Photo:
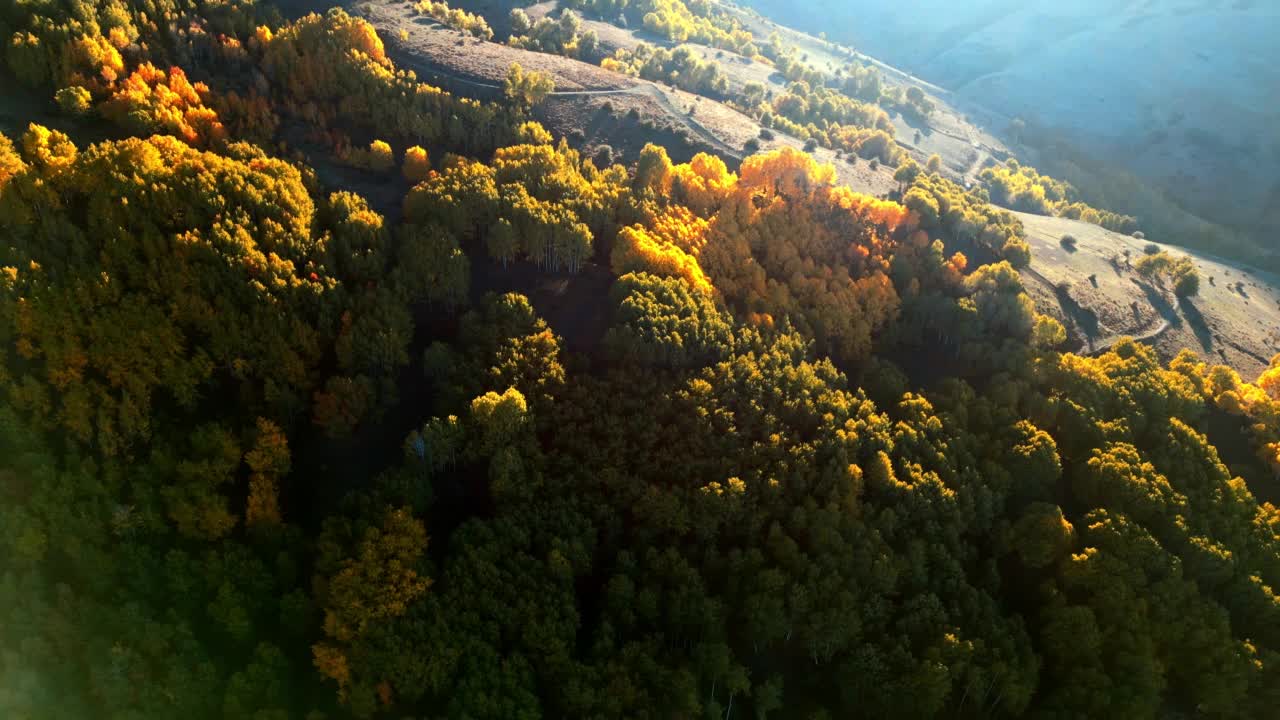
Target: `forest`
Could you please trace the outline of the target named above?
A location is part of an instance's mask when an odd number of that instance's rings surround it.
[[[1280,357],[1256,379],[1186,351],[1164,364],[1151,347],[1126,339],[1093,356],[1068,352],[1063,325],[1036,310],[1017,272],[1031,260],[1020,221],[988,203],[1002,192],[1074,213],[1075,191],[1016,165],[998,168],[971,190],[904,161],[886,198],[841,187],[832,167],[789,147],[729,163],[705,153],[677,163],[660,144],[606,167],[531,119],[554,82],[513,65],[499,101],[458,97],[399,68],[370,24],[338,8],[292,20],[253,0],[18,0],[0,5],[4,73],[57,114],[0,139],[0,589],[0,716],[8,718],[469,718],[1261,718],[1280,705]],[[574,8],[754,55],[752,38],[702,0],[580,0]],[[605,292],[570,294],[574,318],[601,312],[606,324],[549,323],[529,296],[494,284],[522,273],[567,285],[603,277]],[[807,121],[883,113],[836,90],[799,81],[772,105]],[[1138,271],[1190,294],[1188,270],[1170,255],[1151,254]],[[417,10],[484,37],[483,17],[429,0]],[[691,56],[657,50],[626,62],[697,69]],[[393,208],[379,208],[361,189],[399,189]],[[525,42],[559,41],[530,24]],[[576,30],[561,50],[584,51]]]

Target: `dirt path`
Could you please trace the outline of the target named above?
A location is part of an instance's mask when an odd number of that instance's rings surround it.
[[[979,174],[990,157],[989,149],[976,138],[973,126],[966,123],[963,127],[966,135],[965,139],[976,152],[973,162],[962,174],[963,184],[967,189],[976,185],[980,182]]]
[[[704,141],[721,152],[737,160],[742,160],[742,152],[732,147],[704,125],[691,116],[681,111],[664,91],[651,82],[646,82],[628,90],[634,94],[646,94],[652,97],[669,113],[680,120],[686,127],[692,131]]]

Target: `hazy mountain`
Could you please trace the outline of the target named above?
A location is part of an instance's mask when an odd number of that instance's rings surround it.
[[[1257,231],[1280,222],[1280,3],[1252,0],[982,0],[960,3],[949,0],[819,0],[799,6],[777,0],[754,0],[753,5],[773,18],[813,32],[820,31],[1004,114],[1018,115],[1069,131],[1102,156],[1114,158],[1161,185],[1193,211]]]

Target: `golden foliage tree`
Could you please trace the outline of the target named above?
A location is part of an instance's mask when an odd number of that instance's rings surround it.
[[[431,169],[427,151],[420,146],[415,145],[406,149],[403,161],[402,171],[405,178],[412,183],[417,183],[426,179]]]
[[[291,466],[287,437],[278,425],[266,418],[258,418],[254,445],[244,458],[251,471],[245,521],[250,526],[261,524],[278,524],[281,520],[278,494],[280,481],[289,473]]]
[[[345,649],[360,641],[373,625],[404,615],[411,603],[430,588],[431,580],[420,575],[416,567],[426,549],[427,539],[425,527],[408,509],[387,507],[378,526],[368,528],[359,539],[354,555],[343,560],[338,571],[325,582],[323,628],[328,640],[313,645],[314,664],[322,674],[338,683],[341,692],[350,680],[351,672]]]
[[[100,104],[99,109],[104,116],[123,125],[133,133],[167,132],[176,135],[189,144],[208,145],[225,139],[226,132],[215,111],[205,104],[210,92],[203,82],[190,83],[181,68],[173,67],[166,71],[145,62],[116,86],[107,100]]]
[[[151,436],[155,403],[189,409],[218,387],[239,393],[245,407],[275,418],[301,410],[309,396],[325,342],[324,305],[314,300],[332,296],[338,287],[326,271],[324,237],[313,233],[314,205],[296,168],[245,146],[234,146],[229,156],[200,152],[169,136],[99,144],[81,152],[62,135],[34,125],[23,139],[28,166],[12,177],[0,199],[0,222],[11,239],[0,254],[0,266],[11,268],[0,308],[11,350],[31,369],[20,382],[13,378],[5,387],[14,405],[34,414],[43,425],[62,427],[75,439],[112,456]]]

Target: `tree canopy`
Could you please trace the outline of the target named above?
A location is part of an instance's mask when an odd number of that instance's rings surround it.
[[[287,22],[249,2],[31,2],[0,7],[9,69],[76,120],[0,138],[0,710],[5,717],[220,718],[1071,717],[1268,717],[1280,699],[1280,588],[1280,355],[1253,382],[1185,351],[1165,364],[1154,348],[1125,338],[1093,357],[1065,352],[1063,325],[1037,312],[1018,271],[1031,259],[1020,222],[989,204],[993,190],[958,188],[928,165],[901,164],[888,197],[864,196],[836,183],[835,170],[792,148],[753,154],[735,166],[707,153],[679,162],[656,144],[603,168],[527,115],[545,82],[513,67],[505,103],[460,99],[395,68],[373,26],[340,10]],[[708,1],[571,2],[590,16],[627,16],[663,36],[767,53]],[[1156,252],[1138,262],[1140,275],[1183,296],[1199,288],[1191,261]],[[315,170],[279,143],[301,134],[318,155]],[[798,80],[785,104],[827,97]],[[421,12],[479,27],[438,2]],[[863,73],[850,88],[870,95],[875,79]]]

